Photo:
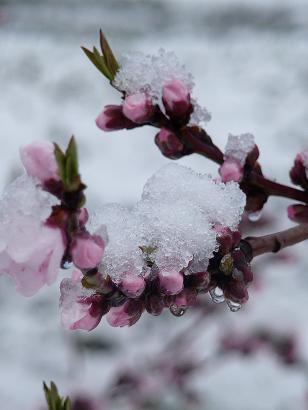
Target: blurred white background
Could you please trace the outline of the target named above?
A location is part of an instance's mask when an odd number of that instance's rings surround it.
[[[223,147],[229,133],[252,132],[261,150],[261,162],[266,176],[288,183],[288,171],[298,150],[308,144],[308,0],[49,0],[0,0],[0,190],[21,171],[18,153],[19,146],[37,139],[49,139],[65,145],[72,134],[76,136],[79,146],[82,176],[89,187],[87,193],[92,208],[98,203],[114,201],[129,204],[139,199],[145,180],[168,160],[161,156],[153,142],[155,129],[142,129],[105,134],[96,128],[94,119],[105,104],[119,102],[119,97],[81,52],[80,45],[90,47],[98,42],[98,29],[103,28],[116,54],[136,50],[151,52],[161,47],[175,51],[195,77],[196,86],[195,93],[201,104],[206,106],[213,116],[207,130],[217,144]],[[142,361],[160,347],[162,334],[167,338],[191,320],[193,313],[187,313],[183,320],[172,318],[145,318],[131,329],[113,330],[103,322],[89,337],[106,338],[123,348],[115,353],[78,355],[76,337],[61,329],[58,320],[58,287],[46,289],[30,300],[16,294],[7,277],[2,277],[0,291],[0,408],[14,410],[35,409],[41,399],[41,381],[54,379],[63,391],[98,391],[107,384],[114,369],[124,362]],[[299,245],[287,261],[268,258],[258,268],[259,289],[245,309],[237,314],[226,312],[219,320],[209,319],[198,347],[203,353],[209,351],[217,333],[227,326],[251,327],[264,324],[297,332],[303,354],[308,358],[308,332],[307,327],[308,279],[307,244]],[[266,410],[305,409],[303,402],[308,381],[300,371],[285,369],[271,357],[263,356],[245,360],[234,357],[206,376],[199,375],[196,384],[207,398],[206,410]],[[286,200],[271,200],[267,207],[267,215],[274,214],[280,229],[292,224],[285,219]],[[204,159],[193,156],[179,161],[201,172],[217,173],[217,167]]]

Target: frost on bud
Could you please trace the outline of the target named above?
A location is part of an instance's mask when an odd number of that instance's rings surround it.
[[[143,306],[141,302],[136,300],[127,300],[120,306],[116,307],[112,307],[106,316],[107,322],[113,327],[118,327],[131,326],[135,324],[140,318],[143,310]]]
[[[186,85],[182,82],[178,80],[174,79],[164,83],[162,97],[164,106],[165,106],[167,114],[172,118],[176,118],[185,117],[191,111],[190,94],[188,89]]]
[[[172,269],[164,269],[160,270],[158,274],[160,287],[163,292],[170,295],[175,295],[179,293],[180,293],[183,288],[183,275],[176,270],[171,268]]]
[[[105,246],[103,239],[97,235],[79,234],[74,237],[71,246],[71,254],[74,265],[80,269],[91,269],[97,267],[100,263],[102,259]]]
[[[124,274],[120,284],[119,286],[122,291],[126,296],[134,298],[138,297],[141,295],[145,288],[145,281],[141,276],[137,276],[136,274],[127,272],[129,273]]]
[[[20,154],[21,160],[23,164],[28,175],[32,177],[37,178],[40,182],[44,183],[51,180],[55,181],[59,181],[60,177],[59,178],[58,167],[54,153],[55,149],[54,145],[48,141],[37,141],[30,144],[20,148]]]
[[[238,136],[230,134],[229,135],[225,150],[225,155],[224,162],[220,168],[219,172],[221,176],[223,182],[227,182],[231,181],[240,182],[242,181],[244,173],[244,169],[252,169],[255,165],[259,155],[259,151],[257,147],[254,142],[254,135],[246,133],[248,134],[242,134]]]
[[[122,105],[107,105],[99,115],[96,119],[96,124],[101,130],[106,131],[114,131],[124,129],[129,129],[133,128],[137,125],[124,116],[122,108]]]
[[[232,181],[239,182],[242,180],[243,176],[243,169],[239,161],[232,159],[226,159],[220,168],[219,171],[222,181],[223,182],[228,182]]]
[[[231,229],[222,225],[216,224],[214,227],[214,229],[217,234],[217,240],[219,245],[219,249],[220,253],[224,255],[231,251],[232,248],[239,244],[239,243],[241,239],[241,235],[239,231],[231,231]]]
[[[164,156],[165,156],[172,159],[176,159],[180,158],[184,155],[183,150],[184,150],[184,146],[175,133],[172,132],[164,128],[162,128],[155,138],[155,143],[158,147]]]
[[[290,172],[290,177],[293,183],[302,187],[303,189],[308,190],[308,150],[298,153],[295,159],[294,164]]]
[[[61,296],[60,297],[60,312],[62,325],[66,328],[72,330],[80,329],[89,331],[94,329],[100,322],[103,315],[106,314],[109,309],[108,304],[102,295],[96,294],[91,290],[87,289],[82,286],[82,282],[83,275],[79,270],[75,269],[72,273],[72,279],[67,278],[62,280],[60,287]]]
[[[142,93],[136,93],[138,94],[133,94],[126,97],[123,104],[123,115],[130,120],[135,123],[140,124],[147,122],[151,118],[153,111],[153,107],[152,103],[150,99],[146,94]]]
[[[293,221],[299,223],[308,223],[308,206],[299,204],[294,204],[296,205],[290,205],[288,208],[288,217]]]

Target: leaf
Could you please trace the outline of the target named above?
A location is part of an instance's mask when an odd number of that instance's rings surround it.
[[[101,67],[99,63],[96,58],[95,54],[89,50],[84,47],[81,47],[84,52],[92,63],[97,67],[97,69],[105,75],[102,71]]]
[[[43,382],[43,387],[46,399],[48,406],[48,410],[71,410],[71,403],[69,397],[63,398],[59,395],[58,390],[54,382],[51,382],[50,387],[50,388],[47,386],[45,382]]]
[[[56,160],[58,167],[60,177],[62,182],[64,183],[65,177],[65,167],[66,157],[65,155],[60,148],[55,142],[54,144],[54,148],[55,146],[54,152]]]
[[[113,77],[108,67],[105,59],[104,56],[100,55],[100,54],[96,47],[93,47],[93,52],[96,59],[100,67],[101,72],[111,81],[113,80]]]
[[[70,141],[67,149],[65,153],[66,158],[65,169],[65,184],[68,190],[71,191],[77,189],[79,184],[80,184],[78,168],[78,158],[76,141],[75,140],[73,136]]]
[[[84,47],[81,47],[82,49],[89,59],[104,76],[111,82],[114,80],[116,74],[120,67],[112,51],[112,50],[103,33],[100,29],[100,41],[101,49],[103,54],[101,55],[97,48],[93,46],[93,52]]]
[[[102,31],[101,29],[100,31],[100,43],[101,47],[107,67],[112,75],[112,81],[120,67],[105,36]]]

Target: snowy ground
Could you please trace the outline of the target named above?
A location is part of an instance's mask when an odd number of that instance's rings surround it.
[[[97,30],[102,26],[116,51],[132,50],[153,51],[160,47],[175,51],[195,76],[199,100],[214,116],[207,129],[218,145],[224,146],[228,133],[254,132],[261,151],[261,159],[266,175],[288,182],[288,170],[298,149],[308,144],[307,126],[308,120],[308,4],[306,0],[245,0],[156,0],[52,1],[0,1],[0,120],[1,162],[0,189],[19,173],[18,146],[34,139],[45,138],[65,144],[72,133],[79,142],[82,174],[89,187],[88,194],[92,206],[99,202],[115,201],[130,204],[139,198],[145,180],[168,161],[160,155],[153,143],[154,129],[142,129],[105,135],[96,128],[94,118],[105,103],[118,103],[118,96],[90,64],[80,50],[79,45],[91,46],[97,42]],[[90,337],[105,338],[123,347],[114,354],[78,354],[76,336],[60,329],[57,311],[58,287],[46,289],[30,300],[24,299],[13,291],[11,283],[3,276],[0,291],[0,359],[0,392],[1,408],[13,410],[32,409],[40,402],[42,380],[54,379],[64,391],[97,391],[108,384],[110,376],[120,362],[137,363],[159,350],[163,332],[167,338],[191,321],[193,313],[187,313],[184,319],[167,319],[145,318],[132,329],[113,330],[103,323]],[[207,375],[197,377],[196,384],[206,397],[208,410],[302,410],[307,381],[299,371],[287,370],[271,357],[264,356],[245,360],[233,356]],[[256,324],[266,324],[282,330],[293,330],[298,333],[303,355],[308,358],[307,304],[308,290],[306,248],[304,244],[297,247],[294,259],[263,263],[258,268],[260,290],[254,293],[248,306],[238,314],[225,313],[219,322],[208,319],[198,345],[200,350],[214,343],[215,337],[225,326],[252,327]],[[285,201],[271,200],[267,207],[268,213],[275,213],[280,228],[289,224],[283,213]],[[179,161],[203,172],[216,172],[216,167],[202,158],[190,157]]]

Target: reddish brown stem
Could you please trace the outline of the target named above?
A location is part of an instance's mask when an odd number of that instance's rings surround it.
[[[252,256],[255,257],[261,255],[265,253],[275,253],[285,248],[296,244],[308,239],[308,224],[301,224],[297,226],[286,230],[271,234],[263,236],[257,237],[249,237],[244,240],[249,243],[252,252]]]
[[[186,135],[182,133],[178,129],[158,108],[154,120],[149,125],[159,128],[163,127],[167,128],[176,133],[181,135],[182,142],[194,153],[204,156],[220,165],[224,162],[224,154],[212,141],[208,134],[203,130],[199,128],[200,132],[198,133],[190,132]],[[292,199],[299,202],[308,203],[308,192],[307,192],[272,181],[253,171],[247,176],[246,182],[252,186],[263,189],[268,195],[282,197]]]

